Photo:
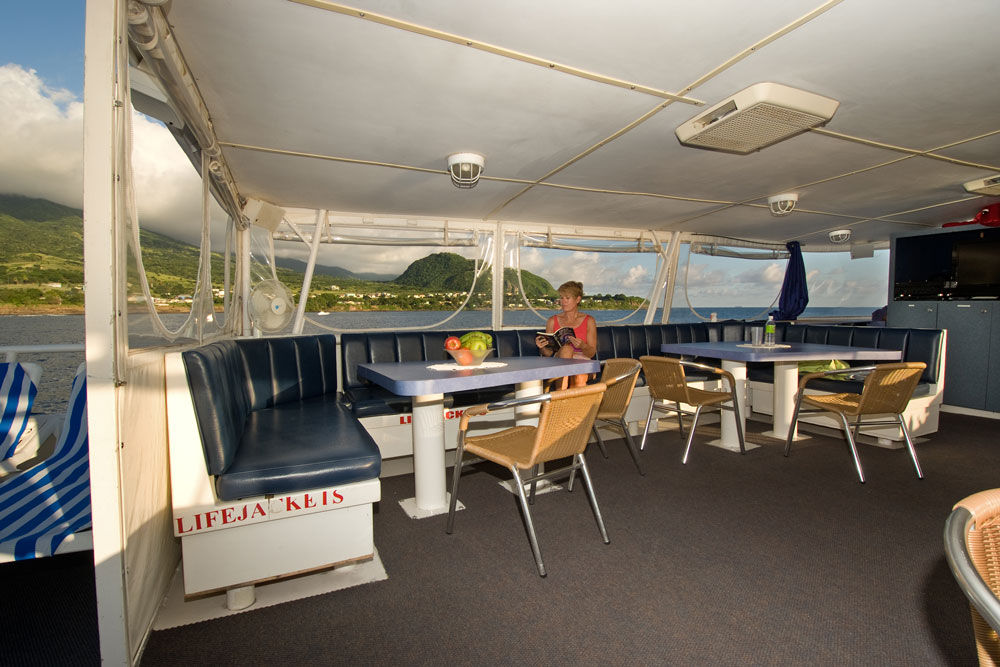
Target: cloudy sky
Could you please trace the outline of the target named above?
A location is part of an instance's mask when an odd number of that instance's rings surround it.
[[[0,155],[0,192],[45,198],[78,208],[82,206],[82,117],[84,0],[51,0],[45,3],[6,3],[0,14]],[[200,222],[200,180],[163,126],[136,113],[134,119],[134,158],[140,217],[143,225],[196,243]],[[785,262],[725,260],[694,255],[688,265],[683,252],[674,306],[685,306],[684,284],[693,306],[700,310],[726,306],[767,307],[779,292]],[[653,256],[613,255],[525,250],[521,256],[521,268],[540,274],[555,285],[568,280],[583,280],[586,293],[647,294],[656,268]],[[883,306],[887,299],[888,251],[881,251],[872,259],[850,260],[845,253],[810,253],[805,255],[811,306]],[[427,249],[388,248],[366,253],[358,246],[348,246],[348,251],[328,251],[319,261],[357,271],[391,274],[401,272],[409,262],[425,254]]]

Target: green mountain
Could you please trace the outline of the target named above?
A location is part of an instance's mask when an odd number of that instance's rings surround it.
[[[397,278],[393,282],[398,285],[407,287],[438,291],[452,291],[463,292],[468,291],[473,279],[475,268],[475,261],[453,253],[444,252],[432,254],[414,262]],[[549,297],[556,295],[556,291],[548,281],[535,274],[522,270],[521,275],[525,291],[530,298]],[[516,269],[506,268],[504,272],[504,293],[514,292],[518,290]],[[476,293],[489,293],[492,288],[492,276],[486,275],[480,278],[476,286]]]
[[[0,194],[0,213],[25,221],[44,222],[74,217],[82,219],[82,210],[69,207],[43,199],[38,199],[16,194]]]
[[[319,276],[329,276],[335,278],[349,279],[381,282],[392,281],[396,274],[357,273],[339,266],[329,266],[317,264],[314,268],[314,275]],[[300,273],[304,273],[307,266],[307,262],[292,258],[276,257],[276,266],[286,268]]]
[[[82,211],[41,199],[6,194],[0,196],[0,308],[19,308],[80,307],[83,303],[83,224]],[[316,309],[350,308],[339,295],[347,292],[373,295],[366,307],[376,308],[453,307],[451,301],[415,301],[413,295],[418,292],[467,292],[472,280],[475,262],[454,253],[437,253],[413,262],[395,281],[383,275],[379,281],[341,269],[339,274],[317,272],[313,279],[310,306]],[[167,299],[193,293],[199,255],[197,247],[148,230],[141,230],[142,259],[153,296]],[[546,280],[528,272],[521,272],[525,289],[531,298],[555,296],[555,291]],[[278,266],[277,276],[296,296],[301,286],[303,271]],[[214,252],[211,265],[213,284],[218,288],[224,284],[222,255]],[[140,294],[137,274],[130,252],[128,274],[131,295]],[[517,276],[513,269],[505,269],[505,292],[517,292]],[[491,277],[487,275],[478,280],[476,292],[488,299],[491,289]],[[481,305],[482,297],[477,297],[476,305]]]

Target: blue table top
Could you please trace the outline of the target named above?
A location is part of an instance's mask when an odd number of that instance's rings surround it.
[[[781,343],[790,347],[765,348],[761,347],[745,347],[748,343],[737,341],[730,342],[706,342],[662,344],[661,351],[665,353],[707,357],[746,362],[803,361],[828,359],[886,361],[900,360],[903,354],[898,350],[868,348],[810,343]]]
[[[358,365],[358,375],[402,396],[414,396],[449,393],[455,391],[490,387],[564,376],[600,372],[600,364],[597,360],[559,359],[540,357],[489,358],[485,361],[507,364],[498,368],[466,367],[456,370],[434,370],[428,366],[451,363],[446,360],[406,362],[367,363]]]

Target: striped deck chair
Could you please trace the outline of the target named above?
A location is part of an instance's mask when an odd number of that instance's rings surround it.
[[[13,456],[28,425],[32,407],[37,393],[37,383],[41,368],[34,364],[23,364],[15,362],[0,363],[0,460],[6,460]]]
[[[0,562],[28,559],[53,555],[64,541],[78,531],[87,530],[91,524],[87,422],[86,407],[86,369],[82,365],[73,381],[69,406],[60,436],[52,455],[37,465],[12,478],[6,479],[0,485]]]

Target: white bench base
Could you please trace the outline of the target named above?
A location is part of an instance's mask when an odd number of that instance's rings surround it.
[[[184,595],[182,567],[178,566],[166,595],[151,628],[158,631],[263,608],[387,579],[387,575],[377,550],[371,560],[258,585],[254,587],[255,602],[244,610],[227,609],[227,595],[223,593],[202,595],[195,599]]]
[[[217,530],[181,535],[185,592],[189,595],[224,590],[369,558],[374,554],[372,502],[379,500],[380,482],[376,479],[337,487],[355,505],[285,517],[262,522],[245,524]]]

